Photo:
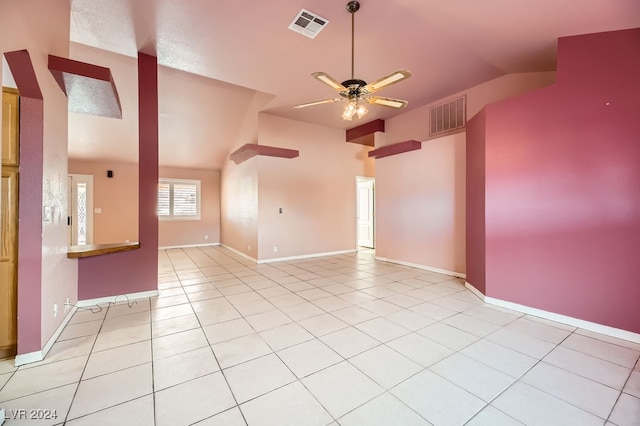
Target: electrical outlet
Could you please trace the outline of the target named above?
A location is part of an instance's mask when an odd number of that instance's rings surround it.
[[[71,307],[71,304],[70,299],[71,298],[67,297],[64,306],[64,311],[65,313],[68,312]]]
[[[55,304],[53,306],[53,313],[54,317],[57,317],[58,310],[58,306],[59,305]]]
[[[208,240],[208,235],[204,235],[204,239],[207,240]]]
[[[274,252],[278,252],[278,247],[276,246],[274,246],[273,249]]]

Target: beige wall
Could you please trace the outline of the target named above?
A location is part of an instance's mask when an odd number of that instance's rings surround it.
[[[64,318],[63,311],[64,302],[68,296],[73,303],[77,298],[77,261],[67,259],[66,254],[68,241],[66,219],[67,201],[66,190],[67,160],[67,109],[66,98],[48,70],[47,64],[48,54],[67,57],[69,50],[70,13],[68,0],[57,0],[45,1],[25,0],[18,2],[0,1],[0,53],[28,49],[44,99],[43,192],[43,206],[51,207],[52,221],[43,222],[42,237],[42,255],[41,332],[41,346],[47,342]],[[59,311],[57,317],[53,316],[53,304],[58,304]]]
[[[159,247],[166,247],[220,243],[220,171],[197,170],[178,168],[160,167],[159,172],[160,178],[192,179],[201,181],[201,219],[196,221],[191,220],[171,221],[159,221]]]
[[[251,159],[238,165],[229,160],[222,172],[221,191],[221,244],[245,254],[254,259],[258,258],[258,177],[256,159]]]
[[[372,160],[367,157],[368,147],[345,142],[345,131],[309,124],[261,113],[259,117],[259,144],[299,150],[300,156],[293,159],[262,157],[250,160],[257,162],[259,174],[259,260],[356,249],[356,176],[364,176],[372,167]],[[283,213],[279,214],[279,208],[283,208]],[[279,250],[274,253],[274,245]]]
[[[138,164],[103,161],[92,161],[69,159],[69,173],[93,175],[93,201],[94,211],[93,216],[94,244],[115,243],[129,241],[138,241]],[[113,170],[113,178],[107,178],[107,170]],[[98,208],[101,213],[94,213]]]
[[[94,244],[133,241],[138,241],[138,164],[104,161],[92,161],[69,159],[69,173],[89,174],[94,176],[94,209],[99,208],[102,213],[94,213]],[[159,221],[159,247],[166,247],[220,243],[220,172],[177,168],[159,167],[160,178],[195,179],[201,181],[201,219],[197,221]],[[107,178],[107,170],[113,170],[113,178]]]
[[[378,147],[412,139],[422,141],[422,149],[376,160],[376,213],[377,227],[376,256],[383,258],[465,275],[465,162],[466,136],[464,132],[429,140],[428,120],[429,104],[385,121],[385,137],[375,139]],[[510,74],[471,88],[464,92],[467,96],[467,118],[473,117],[485,104],[554,83],[555,72],[537,73]]]

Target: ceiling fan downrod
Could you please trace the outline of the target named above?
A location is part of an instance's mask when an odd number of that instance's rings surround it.
[[[355,13],[360,9],[360,3],[357,1],[349,1],[346,5],[346,9],[351,15],[351,79],[343,81],[342,85],[348,88],[352,88],[352,94],[356,94],[355,90],[366,85],[365,81],[359,79],[355,79],[354,67],[355,57],[355,32],[354,28],[355,18]]]

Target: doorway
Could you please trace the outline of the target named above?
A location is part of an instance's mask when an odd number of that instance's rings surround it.
[[[75,174],[68,174],[68,210],[69,214],[68,218],[69,232],[69,245],[88,245],[93,244],[93,175]]]
[[[375,247],[375,179],[370,177],[356,177],[357,188],[356,192],[357,196],[357,246],[374,249]]]

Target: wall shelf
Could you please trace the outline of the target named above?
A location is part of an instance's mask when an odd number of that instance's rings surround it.
[[[346,130],[346,142],[350,142],[367,146],[374,147],[375,143],[374,136],[375,132],[385,132],[385,121],[381,119],[377,119],[372,121],[350,129]]]
[[[69,111],[79,113],[115,118],[122,118],[122,111],[120,101],[110,69],[57,56],[49,55],[48,62],[48,68],[67,97]]]
[[[290,149],[254,144],[246,144],[234,152],[230,156],[230,160],[234,161],[237,165],[258,155],[282,158],[294,158],[299,156],[299,151]]]
[[[385,146],[371,151],[368,154],[369,157],[372,157],[377,159],[399,154],[416,150],[420,150],[422,146],[421,142],[414,140],[409,140],[407,141]]]

